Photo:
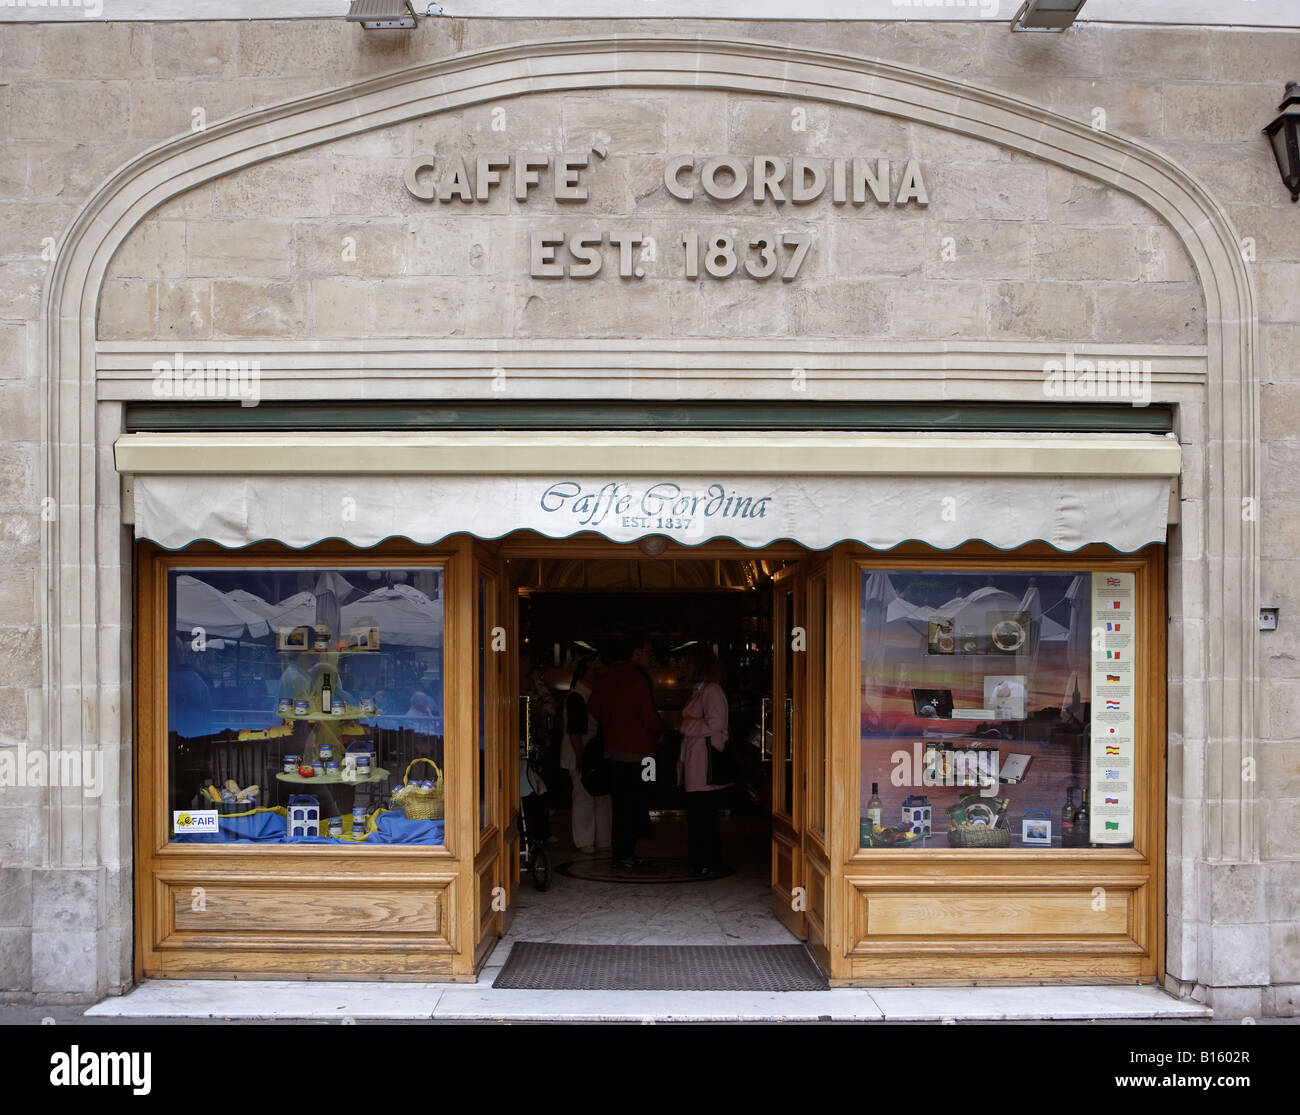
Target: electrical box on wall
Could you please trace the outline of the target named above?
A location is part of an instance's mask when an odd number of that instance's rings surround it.
[[[1260,608],[1259,627],[1260,631],[1277,631],[1279,615],[1279,609],[1275,607]]]

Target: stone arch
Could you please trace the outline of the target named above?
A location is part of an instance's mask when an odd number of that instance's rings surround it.
[[[63,240],[44,295],[45,488],[59,512],[43,538],[46,736],[64,746],[120,743],[125,685],[114,644],[124,612],[119,572],[105,551],[121,515],[110,450],[97,430],[94,365],[98,296],[110,259],[132,229],[156,207],[185,190],[243,167],[319,144],[443,111],[530,93],[618,88],[722,91],[827,102],[900,118],[990,142],[1099,181],[1144,203],[1176,232],[1197,268],[1207,312],[1207,418],[1202,461],[1206,495],[1203,514],[1184,514],[1179,571],[1172,584],[1196,637],[1172,640],[1171,676],[1183,681],[1170,729],[1184,747],[1183,786],[1174,795],[1217,804],[1203,819],[1184,820],[1186,836],[1170,842],[1184,858],[1246,862],[1256,859],[1258,841],[1250,785],[1240,778],[1241,763],[1253,748],[1259,696],[1253,621],[1259,601],[1257,521],[1243,515],[1244,501],[1258,496],[1260,467],[1254,287],[1224,209],[1186,172],[1150,148],[1000,94],[906,68],[828,52],[753,41],[616,36],[526,43],[456,56],[251,112],[156,146],[117,171],[83,207]],[[53,824],[49,863],[78,863],[83,852]],[[1199,962],[1186,956],[1178,967],[1190,972]]]

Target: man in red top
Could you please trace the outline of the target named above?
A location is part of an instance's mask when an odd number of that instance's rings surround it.
[[[600,725],[611,773],[612,857],[614,866],[630,869],[642,866],[646,861],[636,855],[636,841],[648,819],[647,783],[655,778],[654,757],[664,726],[656,710],[653,683],[648,672],[653,660],[651,642],[646,638],[628,647],[630,653],[604,671],[599,678],[588,704],[589,712]]]

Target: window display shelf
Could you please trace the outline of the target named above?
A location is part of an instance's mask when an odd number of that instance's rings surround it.
[[[336,647],[321,649],[309,647],[294,647],[290,648],[280,647],[275,651],[282,655],[312,654],[319,655],[370,655],[375,656],[384,654],[385,650],[379,647],[365,648],[340,648]]]
[[[385,781],[389,776],[390,771],[380,768],[372,768],[372,772],[369,776],[346,779],[340,775],[328,774],[308,776],[278,772],[275,777],[280,781],[300,785],[336,784],[353,785],[360,785]]]
[[[376,720],[383,714],[377,711],[373,713],[363,713],[359,706],[352,711],[348,711],[342,714],[328,714],[321,712],[312,712],[301,715],[290,715],[282,718],[285,724],[300,722],[323,722],[343,724],[347,722]]]

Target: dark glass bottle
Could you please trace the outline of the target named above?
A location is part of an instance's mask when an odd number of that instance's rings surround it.
[[[1070,786],[1067,791],[1067,797],[1061,812],[1061,847],[1073,847],[1074,819],[1075,815],[1074,798],[1074,787]]]
[[[1082,847],[1090,847],[1090,821],[1087,802],[1087,789],[1085,786],[1081,792],[1081,805],[1074,818],[1074,836],[1075,846]]]

